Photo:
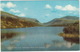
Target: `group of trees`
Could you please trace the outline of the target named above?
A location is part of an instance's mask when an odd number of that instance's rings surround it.
[[[67,34],[79,34],[79,21],[78,21],[74,23],[69,25],[63,29],[63,32]]]

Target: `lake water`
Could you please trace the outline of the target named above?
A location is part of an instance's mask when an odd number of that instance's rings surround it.
[[[17,36],[15,36],[12,38],[8,39],[4,38],[5,39],[7,40],[2,41],[1,48],[2,46],[2,51],[53,51],[68,50],[79,50],[79,44],[73,41],[74,42],[70,41],[69,41],[58,35],[59,33],[63,32],[63,27],[32,27],[28,28],[24,28],[10,29],[3,29],[1,30],[3,34],[4,33],[11,33],[12,32],[17,34]]]

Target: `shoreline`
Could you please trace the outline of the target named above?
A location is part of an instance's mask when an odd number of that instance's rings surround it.
[[[62,26],[33,26],[36,27],[64,27]],[[18,29],[16,28],[0,28],[3,29]],[[18,27],[21,28],[33,28],[31,27]]]
[[[69,34],[61,33],[58,35],[63,37],[70,38],[80,38],[80,36],[77,34]]]

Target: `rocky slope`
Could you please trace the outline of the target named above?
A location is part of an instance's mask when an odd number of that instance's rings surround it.
[[[6,12],[1,11],[1,28],[20,28],[29,27],[42,26],[42,25],[38,20],[30,18],[20,17],[16,16]]]

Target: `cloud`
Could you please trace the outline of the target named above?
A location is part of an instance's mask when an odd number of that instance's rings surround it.
[[[77,11],[79,9],[74,6],[70,5],[63,6],[65,7],[58,5],[56,5],[55,8],[59,10],[68,11]]]
[[[6,6],[9,8],[14,7],[17,5],[11,2],[7,2]]]
[[[24,10],[28,10],[28,8],[24,8]]]
[[[15,4],[11,2],[6,2],[8,3],[0,3],[0,5],[2,8],[7,7],[8,8],[12,8],[16,7],[16,4]]]
[[[23,17],[26,16],[24,13],[22,13],[17,16],[19,16]]]
[[[2,8],[6,6],[4,3],[0,3],[0,7]]]
[[[11,12],[16,13],[20,13],[20,11],[19,10],[11,9],[10,10]]]
[[[4,11],[1,7],[0,10],[0,11]]]
[[[52,7],[48,4],[46,4],[45,8],[51,9]]]

